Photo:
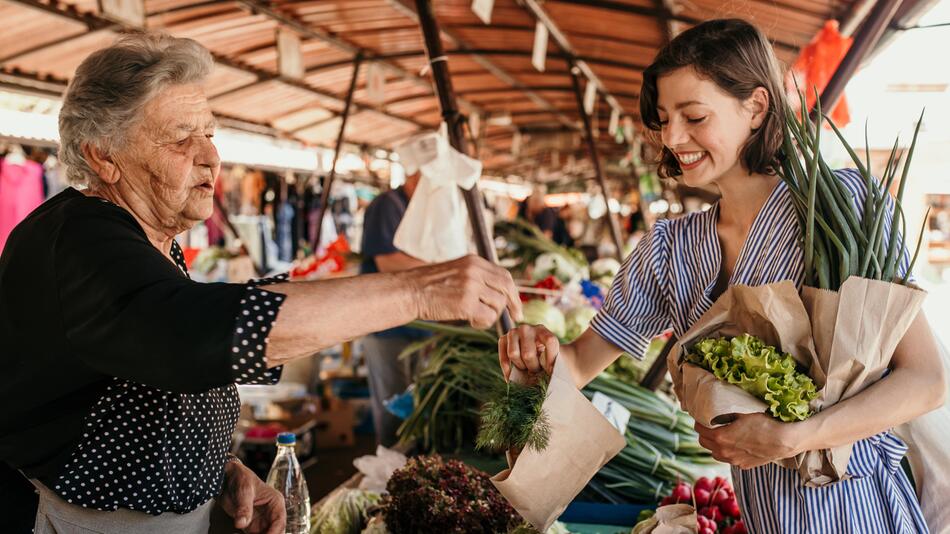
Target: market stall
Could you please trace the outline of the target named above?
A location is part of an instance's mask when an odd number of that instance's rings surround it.
[[[398,187],[407,176],[396,147],[409,137],[437,130],[453,151],[480,162],[479,184],[459,189],[474,252],[509,269],[520,290],[527,324],[543,324],[565,344],[581,335],[599,310],[624,259],[656,221],[709,210],[718,192],[659,179],[657,155],[641,133],[637,108],[642,71],[656,50],[682,30],[714,16],[743,15],[765,28],[779,57],[791,64],[828,18],[850,26],[854,43],[839,54],[824,81],[808,81],[822,91],[821,102],[836,103],[848,78],[894,24],[913,21],[925,3],[888,1],[774,6],[752,1],[741,5],[642,6],[618,2],[405,2],[132,2],[140,11],[107,2],[39,2],[19,0],[0,2],[0,14],[29,28],[60,28],[63,37],[40,31],[0,40],[0,86],[31,89],[53,100],[65,87],[78,60],[124,31],[148,28],[194,38],[212,50],[218,69],[207,90],[215,113],[239,141],[227,154],[215,194],[215,216],[178,238],[196,280],[237,282],[288,270],[297,281],[349,276],[359,273],[362,218],[371,199]],[[544,450],[548,438],[535,433],[548,385],[526,384],[523,398],[537,409],[516,429],[527,437],[499,448],[496,443],[517,432],[486,428],[493,407],[512,418],[511,387],[498,364],[498,337],[517,325],[505,311],[493,330],[429,323],[410,325],[431,333],[402,354],[422,361],[407,392],[386,401],[388,410],[401,419],[399,447],[373,451],[366,355],[358,342],[331,347],[285,370],[281,385],[241,387],[242,410],[232,450],[264,479],[274,462],[277,435],[292,433],[296,456],[309,483],[312,533],[537,532],[538,522],[501,490],[496,475],[515,467],[509,448]],[[666,370],[677,362],[677,339],[667,332],[651,341],[645,353],[624,355],[581,391],[576,402],[593,408],[618,444],[556,511],[548,533],[628,532],[638,521],[729,534],[745,532],[727,468],[700,445],[692,416],[681,409]],[[55,151],[55,138],[28,138],[24,132],[0,131],[8,163],[31,167],[37,181],[56,173],[55,162],[34,161],[43,148]],[[935,265],[947,263],[947,194],[930,195],[928,258]],[[247,152],[287,152],[279,162],[246,160]],[[714,373],[720,362],[700,353],[693,362]],[[305,152],[317,155],[303,165],[287,163]],[[818,139],[797,141],[818,151]],[[249,132],[271,140],[255,144]],[[212,532],[231,531],[219,522]]]

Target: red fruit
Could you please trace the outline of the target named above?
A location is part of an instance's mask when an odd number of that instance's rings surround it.
[[[711,496],[711,504],[715,505],[719,505],[734,499],[734,497],[729,495],[727,492],[722,489],[717,489]]]
[[[671,495],[673,498],[679,502],[692,502],[692,493],[689,485],[685,483],[678,483],[674,488]]]
[[[694,484],[694,492],[701,489],[711,493],[714,488],[712,481],[706,477],[699,477]]]
[[[710,503],[710,499],[711,495],[709,490],[698,488],[694,490],[696,505],[698,507],[708,506]]]
[[[725,516],[736,518],[740,518],[740,510],[736,500],[732,498],[732,500],[719,504],[719,508]]]
[[[699,514],[717,522],[723,520],[723,515],[719,508],[715,506],[708,506],[700,509]]]
[[[733,527],[734,531],[733,534],[747,534],[747,531],[742,520],[740,520],[735,523],[734,523],[732,529]]]
[[[705,528],[715,528],[715,524],[708,518],[698,514],[697,519],[698,526],[700,529]]]
[[[660,502],[660,506],[665,506],[673,504],[676,504],[676,502],[671,495],[663,498]]]
[[[711,528],[705,527],[707,528],[701,528],[698,530],[698,534],[716,534],[715,530]]]
[[[715,477],[714,481],[713,479],[713,484],[715,488],[720,488],[729,487],[729,482],[726,478],[722,477]]]

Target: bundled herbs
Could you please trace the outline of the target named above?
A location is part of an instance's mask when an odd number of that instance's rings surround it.
[[[784,155],[779,173],[792,192],[803,232],[806,285],[836,291],[848,277],[855,276],[890,282],[894,281],[903,258],[905,222],[901,204],[910,164],[923,118],[923,113],[917,123],[909,151],[898,151],[896,140],[880,181],[871,175],[869,150],[864,161],[858,156],[832,121],[822,114],[819,100],[813,122],[804,111],[800,117],[788,106],[783,145]],[[848,153],[864,181],[867,194],[860,214],[854,206],[851,193],[835,175],[819,151],[823,120],[829,124]],[[909,266],[900,283],[905,284],[918,255],[921,242],[918,238],[917,247]],[[899,173],[900,181],[896,197],[892,200],[888,191]],[[801,94],[801,109],[805,110],[804,98]],[[885,222],[890,220],[890,230],[885,230]]]
[[[798,369],[795,361],[790,354],[780,352],[756,337],[747,333],[733,338],[704,338],[692,346],[685,356],[686,360],[711,372],[719,379],[735,385],[768,403],[771,415],[785,422],[802,421],[813,414],[809,404],[818,394],[816,386],[812,379]]]
[[[449,534],[486,534],[505,533],[521,524],[521,518],[491,483],[488,475],[456,460],[444,460],[437,456],[424,456],[410,459],[407,465],[394,473],[387,485],[388,496],[384,505],[385,522],[391,534],[413,534],[421,532],[435,532]]]
[[[548,417],[542,406],[546,397],[548,380],[544,377],[540,377],[535,384],[527,385],[511,381],[495,385],[493,397],[485,403],[481,411],[481,425],[476,441],[476,448],[494,451],[530,448],[541,452],[546,448],[550,435],[550,427]]]

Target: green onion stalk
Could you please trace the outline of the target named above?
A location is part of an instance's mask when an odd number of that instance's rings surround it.
[[[783,152],[777,172],[790,189],[803,232],[803,247],[805,282],[809,286],[837,291],[848,277],[855,276],[905,284],[918,256],[921,243],[920,237],[906,273],[897,281],[904,250],[906,225],[902,204],[909,169],[923,119],[923,111],[917,122],[910,147],[906,152],[898,150],[899,140],[895,142],[880,180],[871,175],[869,148],[863,161],[849,144],[833,121],[822,113],[820,100],[816,100],[815,120],[807,114],[804,96],[799,93],[802,114],[795,113],[791,106],[786,105],[786,125],[783,132]],[[845,149],[863,180],[867,193],[862,210],[856,209],[852,195],[824,159],[820,151],[821,134],[825,120]],[[892,198],[889,192],[899,173],[900,179],[896,196]],[[888,218],[891,222],[889,230],[884,223]],[[867,125],[864,136],[867,142]]]

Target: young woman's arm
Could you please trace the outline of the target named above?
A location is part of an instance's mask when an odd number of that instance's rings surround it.
[[[792,456],[804,451],[825,449],[856,442],[904,423],[943,405],[946,399],[948,387],[943,364],[940,360],[937,344],[924,313],[920,312],[898,345],[892,358],[890,374],[862,392],[827,409],[802,422],[794,423],[782,423],[765,414],[741,416],[733,423],[714,429],[697,426],[700,436],[700,443],[710,450],[717,459],[745,469]]]

